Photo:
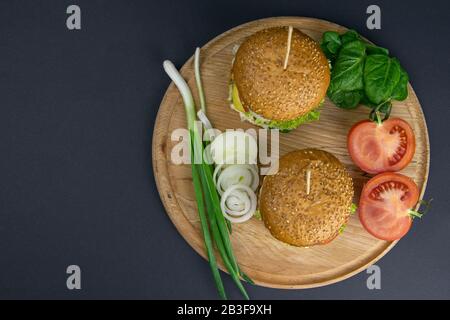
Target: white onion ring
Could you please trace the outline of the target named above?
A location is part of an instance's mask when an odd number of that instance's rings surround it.
[[[228,214],[235,217],[239,217],[243,215],[242,212],[247,212],[250,210],[251,206],[251,202],[249,197],[247,193],[240,191],[236,189],[229,196],[225,201],[225,207],[227,211]],[[235,208],[230,208],[229,201],[233,206]]]
[[[227,162],[224,163],[216,164],[215,169],[213,175],[213,179],[216,186],[217,179],[221,172],[223,170],[228,166]],[[207,145],[210,146],[211,146],[211,144]],[[212,155],[210,154],[211,155],[211,159],[212,159]]]
[[[217,179],[220,174],[223,168],[224,169],[227,165],[225,164],[218,164],[220,165],[216,165],[213,175],[213,180],[216,187],[217,189]]]
[[[235,212],[240,212],[244,210],[245,210],[245,203],[246,202],[242,203],[241,199],[233,195],[230,195],[225,201],[226,206]]]
[[[213,175],[213,180],[216,188],[221,197],[220,205],[224,217],[231,222],[236,223],[244,222],[248,220],[254,215],[257,205],[257,198],[255,192],[259,185],[259,173],[257,163],[257,149],[256,140],[249,134],[239,131],[233,132],[229,131],[217,136],[211,144],[211,155],[216,165]],[[198,117],[202,122],[206,122],[204,113],[198,111]],[[243,164],[239,163],[243,156],[247,159]],[[248,141],[248,148],[243,142]],[[203,124],[207,127],[207,124]]]
[[[256,165],[229,165],[221,164],[216,167],[213,176],[213,178],[216,188],[220,195],[222,195],[226,189],[233,185],[239,184],[248,186],[254,191],[256,191],[259,185],[259,176],[258,171]]]
[[[252,217],[256,210],[257,204],[257,199],[255,194],[253,190],[249,187],[245,185],[237,184],[231,186],[224,192],[222,196],[220,205],[225,218],[231,222],[236,223],[240,223],[244,222],[248,220]],[[231,197],[233,201],[237,201],[242,200],[241,206],[244,205],[244,210],[238,211],[239,210],[234,210],[228,207],[227,201]],[[239,205],[238,203],[235,203],[235,207]]]
[[[252,175],[250,171],[243,167],[239,165],[232,165],[225,168],[220,174],[217,180],[217,189],[219,194],[223,194],[226,189],[233,185],[239,184],[249,186],[252,184]]]
[[[253,191],[256,191],[259,185],[259,174],[258,167],[255,163],[254,165],[246,165],[251,171],[253,175],[253,182],[251,186],[250,186]]]

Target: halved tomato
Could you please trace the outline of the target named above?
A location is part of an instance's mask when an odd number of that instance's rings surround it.
[[[380,239],[391,241],[399,239],[405,235],[410,229],[412,222],[412,218],[410,212],[418,202],[419,198],[419,189],[413,180],[401,174],[386,172],[378,175],[369,180],[367,184],[363,187],[360,199],[360,203],[358,209],[360,221],[366,230],[374,236]]]
[[[369,120],[365,120],[357,123],[350,129],[347,142],[349,153],[355,164],[363,171],[373,174],[389,171],[389,172],[401,170],[409,164],[415,152],[415,138],[413,130],[408,123],[401,119],[397,118],[391,118],[379,124]]]

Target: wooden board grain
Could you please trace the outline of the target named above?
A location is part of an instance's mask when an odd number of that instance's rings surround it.
[[[252,278],[258,285],[281,288],[308,288],[330,284],[347,278],[365,269],[386,254],[396,243],[378,240],[366,232],[360,223],[358,217],[353,215],[343,234],[329,244],[307,248],[300,248],[289,246],[273,238],[264,226],[263,222],[253,219],[246,223],[234,226],[231,238],[238,261],[244,272]],[[185,113],[181,98],[175,87],[171,83],[162,101],[154,128],[152,152],[154,174],[160,195],[168,215],[180,233],[193,248],[205,258],[205,252],[198,217],[189,165],[176,165],[171,162],[170,155],[172,148],[177,142],[170,140],[173,130],[186,127]],[[333,23],[317,19],[296,17],[280,17],[254,21],[237,27],[215,38],[202,48],[202,60],[201,69],[207,103],[207,113],[214,126],[221,130],[229,128],[252,128],[251,124],[241,122],[238,114],[229,108],[228,97],[228,84],[233,55],[233,48],[254,32],[268,27],[293,25],[318,41],[324,31],[331,30],[342,32],[347,29]],[[352,162],[346,149],[346,136],[349,129],[354,123],[368,117],[368,108],[362,106],[355,110],[349,111],[338,109],[327,99],[322,109],[320,121],[304,125],[290,133],[280,135],[280,151],[281,155],[293,150],[309,147],[319,148],[330,152],[337,156],[348,169],[354,181],[355,189],[355,200],[357,204],[362,186],[369,177],[358,169]],[[406,101],[394,103],[392,115],[403,118],[410,123],[416,135],[417,148],[412,163],[401,172],[414,179],[423,194],[425,189],[428,175],[430,154],[426,122],[419,102],[411,86],[409,86],[409,96]],[[193,69],[193,60],[191,57],[182,68],[182,73],[195,94],[195,83]]]

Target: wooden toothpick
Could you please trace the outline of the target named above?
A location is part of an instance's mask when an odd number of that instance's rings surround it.
[[[310,194],[311,180],[311,170],[309,167],[306,172],[306,192],[308,196]]]
[[[291,47],[292,38],[293,28],[292,26],[289,26],[288,34],[288,38],[286,54],[285,58],[284,63],[283,69],[286,70],[287,68],[289,58]]]

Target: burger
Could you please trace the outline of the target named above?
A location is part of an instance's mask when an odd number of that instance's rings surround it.
[[[231,95],[231,107],[240,114],[241,119],[265,128],[274,128],[287,131],[297,128],[300,124],[319,119],[318,107],[323,103],[330,80],[330,69],[328,60],[321,50],[320,45],[307,35],[292,27],[277,27],[262,30],[250,36],[238,48],[233,62],[230,87]]]
[[[265,225],[273,236],[279,240],[291,245],[305,247],[329,243],[339,234],[349,219],[352,210],[353,188],[352,180],[345,168],[336,157],[327,152],[315,149],[305,149],[288,153],[280,159],[278,172],[273,175],[265,176],[260,192],[259,205],[260,213]]]

